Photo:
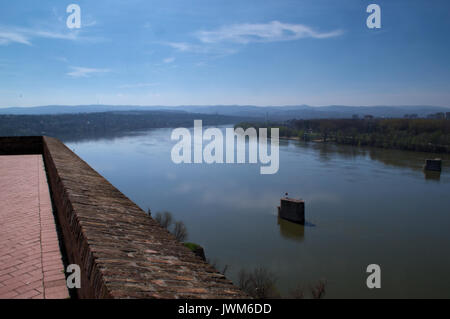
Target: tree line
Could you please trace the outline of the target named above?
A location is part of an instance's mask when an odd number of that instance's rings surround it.
[[[368,146],[406,150],[427,152],[444,153],[450,153],[450,120],[438,119],[408,119],[340,119],[290,120],[283,122],[259,123],[243,122],[237,125],[244,128],[251,127],[260,128],[258,127],[279,128],[280,137],[289,138],[294,138],[307,141],[332,142],[357,146]]]
[[[239,122],[244,119],[231,116],[168,111],[123,111],[121,112],[111,112],[89,113],[46,115],[0,115],[0,136],[34,136],[43,135],[55,137],[65,141],[69,141],[85,139],[90,139],[119,136],[123,133],[154,128],[177,127],[192,127],[194,119],[202,119],[204,125],[220,125]]]

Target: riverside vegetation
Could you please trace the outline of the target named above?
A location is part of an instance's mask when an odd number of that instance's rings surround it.
[[[0,136],[26,136],[43,135],[55,137],[65,142],[71,141],[90,140],[100,138],[104,138],[121,136],[131,132],[151,129],[156,128],[179,127],[191,127],[194,120],[202,120],[205,125],[221,125],[235,123],[244,120],[244,118],[231,116],[211,114],[204,114],[170,111],[109,111],[111,112],[66,114],[49,115],[0,115]]]
[[[272,128],[275,127],[279,128],[279,134],[280,138],[286,138],[320,142],[332,142],[357,146],[369,146],[393,149],[427,152],[442,153],[450,153],[450,120],[438,119],[328,119],[306,120],[290,120],[282,122],[255,123],[249,122],[243,122],[234,126],[244,128],[253,127],[257,128],[262,127]]]

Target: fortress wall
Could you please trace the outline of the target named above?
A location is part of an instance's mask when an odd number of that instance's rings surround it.
[[[57,139],[49,137],[24,137],[22,138],[0,138],[0,153],[43,153],[54,209],[62,235],[68,264],[78,264],[81,269],[81,288],[76,291],[79,298],[248,298],[245,294],[211,266],[193,253],[129,199]]]

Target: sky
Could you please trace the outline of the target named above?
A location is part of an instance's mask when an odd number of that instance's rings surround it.
[[[138,0],[67,0],[18,0],[0,2],[0,107],[51,105],[105,104],[112,105],[286,105],[425,105],[450,106],[450,0],[421,1],[415,0],[294,0],[223,0],[164,0],[160,1]],[[367,16],[366,8],[373,2],[381,7],[381,29],[369,29],[366,24]],[[80,29],[69,29],[66,22],[70,14],[65,11],[70,4],[78,4],[81,10]]]

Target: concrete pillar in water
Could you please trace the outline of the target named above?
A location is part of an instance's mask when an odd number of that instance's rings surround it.
[[[302,200],[288,198],[287,197],[280,200],[280,206],[278,207],[278,211],[279,217],[296,223],[303,224],[305,223],[305,218],[304,214],[305,206],[305,202]]]
[[[425,170],[436,171],[441,171],[442,169],[442,160],[440,159],[427,159],[424,168]]]

